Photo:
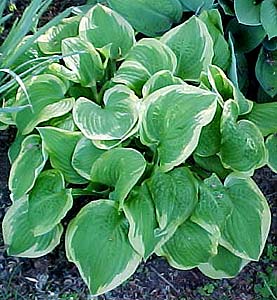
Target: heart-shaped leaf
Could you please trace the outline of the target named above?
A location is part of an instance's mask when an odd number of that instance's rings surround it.
[[[275,135],[271,135],[267,138],[266,142],[266,146],[268,153],[268,165],[271,169],[273,172],[277,173],[277,138],[276,133]]]
[[[177,23],[181,19],[182,13],[182,6],[178,0],[159,0],[159,2],[156,2],[144,0],[137,1],[115,0],[108,0],[108,4],[116,11],[129,21],[132,26],[138,31],[148,36],[159,36],[170,28],[173,23]],[[144,16],[141,18],[138,16]]]
[[[9,182],[9,188],[11,192],[11,198],[15,201],[21,198],[31,190],[35,183],[36,179],[42,170],[48,158],[47,154],[43,148],[41,139],[39,135],[30,135],[25,138],[22,142],[19,153],[12,165],[10,173]]]
[[[176,58],[174,54],[171,49],[162,43],[158,40],[151,38],[146,39],[142,39],[131,49],[126,58],[116,73],[113,79],[114,82],[124,84],[128,86],[132,89],[139,95],[141,94],[141,90],[143,86],[149,78],[157,72],[163,70],[168,70],[174,73],[177,65]]]
[[[145,107],[142,118],[141,134],[140,137],[143,144],[157,149],[159,157],[159,163],[162,170],[167,171],[180,164],[186,160],[190,156],[197,146],[202,127],[210,123],[215,115],[217,104],[217,96],[213,93],[193,86],[185,85],[175,85],[163,88],[149,95],[145,100]]]
[[[235,171],[252,174],[255,169],[260,167],[265,164],[266,158],[266,154],[263,137],[258,128],[251,122],[247,120],[241,120],[237,122],[238,114],[238,105],[232,100],[228,100],[224,106],[221,123],[221,132],[222,138],[221,142],[220,155],[223,164],[226,168],[230,168]]]
[[[116,85],[116,86],[106,91],[103,100],[105,107],[103,108],[95,103],[85,98],[79,98],[73,110],[73,115],[75,123],[86,137],[93,140],[103,140],[107,141],[114,140],[121,140],[131,131],[138,121],[138,116],[140,102],[132,90],[122,85]]]
[[[234,0],[234,7],[236,16],[239,22],[246,25],[250,25],[252,26],[259,25],[261,24],[260,15],[261,5],[261,1],[245,0]]]
[[[47,233],[55,228],[65,216],[66,214],[71,208],[73,204],[73,200],[71,195],[71,191],[65,189],[65,184],[63,176],[61,172],[57,170],[48,170],[41,173],[37,179],[34,187],[29,195],[29,201],[28,216],[31,228],[34,236],[39,236]]]
[[[90,203],[84,207],[75,218],[70,223],[67,229],[66,236],[66,251],[68,259],[76,264],[82,277],[89,287],[91,294],[95,296],[102,294],[114,288],[119,285],[133,274],[140,262],[141,258],[135,251],[130,244],[128,240],[128,224],[126,219],[123,214],[118,212],[118,208],[115,202],[108,200],[99,200]]]
[[[172,29],[165,34],[161,39],[161,41],[171,48],[175,54],[177,58],[177,64],[176,75],[180,77],[185,80],[198,82],[202,71],[206,71],[209,64],[211,64],[214,55],[213,48],[213,43],[212,39],[204,22],[194,16],[188,20],[184,23]]]
[[[65,178],[67,182],[79,184],[87,182],[86,180],[79,175],[72,166],[71,162],[73,153],[76,146],[79,141],[82,137],[82,134],[79,132],[73,132],[57,128],[47,126],[38,128],[38,130],[42,138],[43,142],[43,146],[49,155],[52,167],[56,169],[61,171]]]
[[[126,55],[135,42],[134,30],[129,23],[116,12],[105,6],[98,4],[89,10],[85,16],[81,20],[79,28],[79,33],[81,38],[91,43],[94,47],[99,49],[107,58],[115,59],[119,59],[126,56]]]
[[[47,233],[39,236],[34,236],[31,224],[29,218],[28,210],[29,206],[28,198],[29,197],[25,196],[16,202],[10,207],[5,216],[2,225],[4,242],[8,247],[7,251],[9,255],[24,257],[34,258],[43,256],[50,252],[60,243],[60,239],[63,231],[63,227],[59,224],[54,229]]]

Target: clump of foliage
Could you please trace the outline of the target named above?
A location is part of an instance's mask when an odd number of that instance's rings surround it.
[[[25,78],[26,94],[21,86],[17,91],[8,93],[10,107],[27,105],[30,100],[31,106],[17,112],[0,113],[0,121],[18,127],[17,136],[9,151],[9,157],[12,164],[9,183],[13,203],[7,212],[3,222],[3,235],[10,255],[25,257],[39,257],[53,250],[59,243],[64,230],[62,221],[81,195],[91,200],[75,216],[66,227],[65,242],[67,258],[75,263],[93,295],[99,295],[116,287],[132,275],[140,263],[154,253],[167,259],[172,266],[185,270],[197,267],[210,278],[228,278],[236,276],[248,262],[258,260],[263,250],[269,230],[271,219],[267,201],[251,177],[256,169],[267,165],[277,172],[277,141],[276,102],[256,103],[246,98],[238,86],[239,66],[232,38],[226,41],[219,9],[211,9],[212,1],[201,7],[202,1],[163,0],[157,5],[150,1],[108,0],[109,7],[99,4],[83,7],[80,14],[63,20],[38,38],[30,49],[37,48],[41,56],[61,55],[60,62],[51,63],[41,74]],[[183,10],[197,10],[197,15],[190,15],[181,24],[171,29],[172,24],[181,22]],[[269,84],[276,85],[270,78],[272,69],[263,68]],[[137,38],[134,28],[148,37]],[[139,9],[143,17],[138,19]],[[269,97],[276,96],[270,90]]]

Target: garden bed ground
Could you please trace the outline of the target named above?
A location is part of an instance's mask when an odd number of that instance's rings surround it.
[[[165,300],[169,299],[190,300],[272,300],[276,292],[277,270],[273,268],[276,261],[275,249],[277,228],[276,223],[277,177],[268,168],[264,168],[255,173],[255,180],[266,196],[269,202],[273,216],[273,221],[266,247],[260,262],[249,264],[240,274],[237,278],[229,280],[209,280],[196,269],[191,271],[180,271],[169,267],[165,260],[154,256],[146,263],[142,264],[133,277],[121,286],[98,299],[119,300],[155,300]],[[53,253],[38,259],[24,259],[6,256],[2,235],[0,230],[0,300],[39,299],[54,299],[83,300],[90,299],[86,286],[79,275],[75,266],[66,260],[63,242]],[[8,161],[7,152],[14,136],[13,130],[0,131],[0,224],[10,203],[7,183],[10,165]],[[44,22],[51,18],[59,11],[67,7],[70,1],[60,1],[53,5],[44,18]],[[19,13],[28,1],[20,1]]]

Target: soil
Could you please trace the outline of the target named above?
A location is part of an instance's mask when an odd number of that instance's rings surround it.
[[[270,233],[264,253],[260,261],[251,263],[234,279],[212,280],[204,276],[196,269],[189,271],[182,271],[171,268],[164,259],[153,256],[146,262],[142,264],[133,276],[124,284],[97,299],[120,300],[222,300],[269,300],[274,298],[271,292],[276,294],[276,287],[269,286],[268,293],[257,292],[256,286],[264,287],[265,283],[260,275],[271,272],[275,274],[273,278],[277,279],[277,270],[275,269],[273,255],[268,254],[271,246],[276,244],[277,225],[276,220],[277,209],[276,205],[277,195],[277,175],[273,173],[267,167],[256,171],[254,178],[257,183],[266,196],[271,208],[273,219]],[[42,300],[49,299],[54,300],[58,299],[79,300],[93,299],[89,294],[87,288],[74,265],[66,260],[63,242],[50,254],[38,259],[26,259],[7,256],[3,242],[1,230],[0,231],[0,300],[35,299]],[[10,167],[7,154],[8,149],[14,137],[14,129],[0,131],[0,222],[1,224],[5,213],[11,203],[7,183]],[[59,11],[72,4],[73,1],[56,1],[45,16],[45,20],[51,19]],[[29,1],[20,1],[19,9]]]

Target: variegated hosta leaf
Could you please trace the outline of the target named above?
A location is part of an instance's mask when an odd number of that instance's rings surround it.
[[[214,93],[189,85],[175,85],[163,88],[149,95],[145,101],[145,107],[142,118],[141,135],[141,139],[142,143],[148,146],[152,146],[157,147],[159,158],[159,163],[162,170],[167,171],[184,162],[190,156],[197,146],[202,127],[210,123],[212,120],[216,111],[217,103],[217,97]]]
[[[52,127],[39,127],[38,130],[42,138],[43,142],[43,146],[49,155],[52,167],[56,169],[61,171],[64,176],[66,181],[70,183],[81,184],[87,181],[79,175],[72,166],[71,162],[73,153],[76,146],[79,141],[82,137],[82,134],[79,132],[74,132]]]
[[[147,97],[150,94],[161,88],[172,85],[183,84],[185,84],[183,80],[179,78],[174,76],[172,72],[167,70],[163,70],[154,74],[145,84],[142,91],[143,98]]]
[[[122,85],[116,85],[116,86],[106,91],[104,95],[104,101],[105,107],[103,108],[90,100],[83,98],[78,99],[73,110],[73,115],[75,123],[87,138],[93,140],[102,140],[106,141],[115,140],[121,140],[129,134],[138,121],[140,101],[135,95],[133,91]]]
[[[13,164],[15,160],[18,156],[20,152],[22,143],[26,137],[22,135],[18,134],[17,135],[13,142],[9,148],[8,153],[9,160],[11,165]]]
[[[27,108],[15,114],[15,119],[16,125],[20,132],[25,135],[33,131],[37,124],[41,122],[46,121],[54,117],[64,114],[70,110],[71,100],[66,100],[68,101],[62,103],[60,108],[58,102],[65,98],[65,94],[67,90],[67,87],[63,81],[57,77],[53,75],[49,74],[43,74],[41,75],[34,76],[25,82],[26,89],[29,96],[32,108]],[[23,90],[20,87],[16,96],[16,106],[29,104],[28,100]],[[53,106],[48,106],[54,104],[55,102],[57,110],[53,110]]]
[[[149,192],[146,184],[144,184],[139,188],[137,188],[131,191],[130,195],[124,203],[123,209],[127,219],[128,219],[130,225],[128,234],[129,240],[134,249],[146,260],[154,251],[158,243],[162,239],[162,235],[158,235],[158,224],[156,218],[155,209],[153,201]]]
[[[197,147],[195,150],[195,153],[200,156],[204,156],[206,157],[214,155],[219,152],[220,148],[221,139],[220,128],[220,123],[222,111],[221,107],[217,104],[217,109],[214,117],[212,121],[202,129]]]
[[[253,106],[253,102],[246,99],[240,90],[228,79],[224,73],[220,68],[216,66],[210,65],[208,69],[208,78],[213,91],[217,92],[217,94],[221,97],[223,101],[228,101],[226,100],[232,99],[238,104],[239,108],[239,113],[240,115],[245,114],[250,112]]]
[[[109,6],[120,14],[129,21],[132,26],[138,31],[148,36],[158,36],[169,29],[173,23],[177,23],[181,19],[182,13],[182,7],[179,0],[165,0],[153,1],[143,0],[137,1],[115,0],[108,0]]]
[[[125,60],[119,68],[115,75],[113,79],[114,82],[124,84],[135,90],[137,94],[141,94],[141,90],[143,86],[149,78],[157,72],[163,70],[168,70],[174,73],[177,64],[176,57],[170,48],[165,45],[158,40],[151,38],[142,39],[138,42],[135,45],[129,52]]]
[[[77,129],[77,128],[75,125],[72,114],[70,113],[61,117],[55,118],[49,121],[48,125],[52,127],[56,127],[62,129],[70,131],[73,131]]]
[[[260,16],[261,2],[262,1],[244,0],[234,0],[234,7],[236,16],[239,22],[246,25],[257,25],[261,24]]]
[[[277,94],[277,65],[276,61],[277,57],[277,50],[272,51],[265,49],[267,48],[262,47],[259,54],[255,70],[256,76],[260,84],[266,93],[272,97],[272,98],[276,96]]]
[[[78,35],[78,30],[80,18],[80,16],[75,16],[73,17],[67,18],[62,20],[59,24],[50,28],[42,35],[38,38],[38,44],[40,49],[43,53],[48,54],[61,53],[61,44],[63,39],[66,38],[70,37],[74,37]]]
[[[270,103],[254,103],[253,107],[250,113],[244,116],[244,118],[250,121],[256,125],[264,136],[268,136],[268,135],[273,133],[277,133],[277,102],[274,102]]]
[[[31,135],[26,137],[23,141],[21,145],[20,151],[18,155],[12,165],[10,173],[9,182],[9,188],[11,192],[11,197],[15,202],[22,197],[29,191],[31,190],[35,183],[36,179],[42,170],[48,158],[47,154],[43,148],[41,139],[39,135]]]
[[[90,178],[90,174],[93,163],[102,155],[105,151],[98,148],[93,145],[92,141],[84,137],[80,140],[78,142],[74,151],[72,158],[72,165],[75,170],[83,177],[89,180]]]
[[[233,203],[233,210],[229,218],[227,218],[220,242],[221,246],[222,245],[234,254],[245,259],[252,260],[258,260],[263,250],[269,231],[271,220],[270,210],[266,199],[252,179],[243,177],[233,173],[226,178],[224,185]]]
[[[98,49],[108,58],[115,59],[119,59],[125,56],[128,52],[135,42],[134,30],[128,22],[116,12],[105,6],[98,4],[89,10],[85,16],[81,20],[79,28],[79,33],[81,38],[91,43],[94,47]]]
[[[265,164],[266,158],[266,152],[263,137],[258,128],[251,122],[247,120],[241,120],[237,122],[238,114],[238,105],[232,100],[228,100],[224,106],[221,123],[221,132],[222,138],[221,142],[220,155],[223,164],[226,168],[230,168],[235,171],[252,174],[254,170]]]
[[[199,17],[205,24],[207,27],[209,34],[210,34],[213,41],[213,45],[214,55],[212,62],[215,65],[225,70],[228,68],[230,61],[230,52],[228,42],[225,40],[224,35],[222,23],[221,16],[218,10],[214,9],[212,10],[207,10],[203,11]]]
[[[214,1],[215,0],[179,0],[183,6],[184,11],[194,11],[196,12],[200,10],[208,10],[212,8]]]
[[[171,48],[175,54],[177,58],[177,64],[176,75],[180,77],[185,80],[194,81],[198,82],[202,71],[206,71],[209,64],[211,64],[214,53],[213,50],[213,43],[212,39],[204,22],[194,16],[189,19],[189,20],[182,24],[172,29],[165,34],[161,39],[161,41]]]
[[[270,40],[271,39],[277,36],[277,5],[276,0],[264,0],[261,4],[261,22],[267,33]]]
[[[71,195],[71,191],[65,189],[65,184],[63,176],[61,172],[57,170],[48,170],[43,172],[39,175],[33,188],[29,195],[29,203],[28,214],[29,222],[33,232],[34,236],[39,236],[47,233],[55,228],[65,216],[66,214],[71,208],[73,204],[73,200]]]
[[[88,286],[92,295],[96,296],[106,292],[114,288],[130,277],[135,271],[140,262],[141,258],[135,251],[130,244],[128,240],[128,224],[126,219],[123,214],[118,212],[118,208],[115,202],[108,200],[99,200],[90,203],[83,208],[75,218],[70,223],[67,229],[66,238],[66,251],[68,259],[76,264],[82,277]]]
[[[277,173],[277,135],[275,134],[273,134],[268,137],[265,144],[268,152],[268,165],[272,170],[273,172]]]
[[[209,259],[208,263],[202,264],[201,263],[198,267],[202,273],[209,277],[214,279],[231,278],[236,276],[248,262],[248,261],[237,256],[236,256],[225,248],[221,246],[219,246],[217,255],[214,256]]]
[[[157,220],[159,225],[160,231],[166,231],[170,233],[174,232],[178,226],[188,219],[194,209],[197,202],[198,191],[196,179],[193,176],[189,169],[182,167],[184,168],[177,168],[167,173],[155,172],[147,183],[147,185],[155,205]]]
[[[170,265],[178,269],[186,270],[194,268],[200,264],[208,262],[211,257],[217,254],[218,239],[214,236],[209,233],[198,225],[188,220],[178,227],[174,234],[157,252],[158,255],[166,257]]]
[[[119,202],[119,204],[121,210],[124,201],[128,194],[138,181],[144,172],[146,166],[146,162],[143,156],[137,151],[133,149],[127,148],[117,148],[108,151],[102,154],[94,163],[91,170],[91,181],[94,182],[103,184],[114,187],[114,191],[111,193],[110,198]]]
[[[4,242],[8,247],[7,251],[9,255],[34,258],[39,257],[45,255],[50,252],[59,244],[63,229],[62,225],[57,225],[54,229],[47,233],[39,236],[34,236],[31,224],[29,218],[28,210],[29,206],[28,200],[28,196],[25,196],[16,202],[10,207],[5,216],[2,225]]]
[[[104,75],[104,68],[99,54],[96,50],[93,45],[86,41],[82,40],[78,37],[74,37],[72,38],[67,38],[62,41],[62,54],[66,56],[63,59],[67,67],[76,75],[78,80],[82,86],[95,86],[97,81],[101,80]],[[79,54],[69,55],[73,53],[77,53]]]

